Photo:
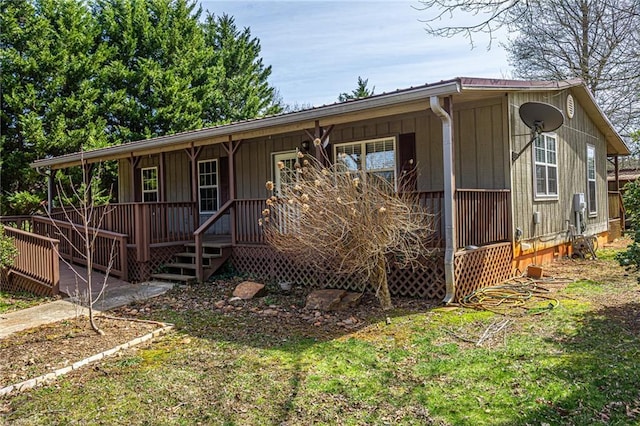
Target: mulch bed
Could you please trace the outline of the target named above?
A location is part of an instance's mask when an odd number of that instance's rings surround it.
[[[88,318],[82,316],[76,318],[46,325],[18,332],[0,340],[0,388],[39,376],[67,366],[93,355],[115,347],[161,327],[157,324],[117,319],[97,318],[96,323],[104,331],[106,335],[98,335],[91,329]]]

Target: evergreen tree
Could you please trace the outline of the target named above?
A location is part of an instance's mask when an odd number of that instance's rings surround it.
[[[368,79],[362,79],[359,75],[357,83],[357,87],[350,93],[342,93],[337,97],[340,102],[368,97],[373,95],[375,90],[375,86],[371,89],[368,88]]]
[[[0,56],[2,63],[1,83],[2,87],[1,110],[1,179],[3,193],[25,190],[41,190],[44,182],[28,165],[33,160],[50,155],[59,155],[78,150],[82,147],[101,146],[106,141],[103,135],[104,121],[97,114],[96,102],[100,93],[93,83],[105,57],[103,48],[95,45],[96,28],[89,12],[82,4],[72,0],[55,1],[45,0],[34,2],[23,0],[8,0],[0,4]]]
[[[217,17],[212,14],[208,14],[203,27],[207,46],[213,50],[210,58],[209,68],[221,72],[220,84],[214,94],[205,99],[204,118],[207,124],[236,121],[280,112],[283,108],[278,101],[275,89],[269,85],[268,80],[271,73],[271,66],[264,66],[260,53],[261,49],[259,39],[251,37],[250,29],[245,27],[242,31],[237,29],[234,18],[225,14]]]

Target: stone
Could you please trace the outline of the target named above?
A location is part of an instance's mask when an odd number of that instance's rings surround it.
[[[332,289],[326,289],[324,290],[318,290],[314,291],[308,295],[305,308],[309,310],[324,311],[339,311],[348,310],[358,305],[362,297],[362,293],[348,292],[344,290]],[[329,320],[330,316],[324,316]]]
[[[323,290],[316,290],[312,292],[307,296],[305,308],[310,310],[327,311],[334,310],[339,306],[341,301],[347,292],[345,290],[333,289],[325,289]]]
[[[233,292],[233,297],[238,297],[245,300],[248,300],[266,295],[265,285],[258,283],[250,281],[245,281],[237,285]]]
[[[234,296],[235,297],[231,297],[228,301],[229,304],[235,307],[241,306],[244,305],[245,301],[246,300],[240,297]]]
[[[339,305],[336,310],[347,310],[353,308],[358,305],[362,297],[362,293],[351,292],[347,292],[341,301]]]

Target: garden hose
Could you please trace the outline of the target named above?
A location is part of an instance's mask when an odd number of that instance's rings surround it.
[[[461,306],[481,310],[485,310],[504,315],[509,310],[513,308],[523,308],[527,314],[536,315],[550,311],[559,305],[559,300],[554,297],[547,295],[549,290],[539,285],[542,280],[535,280],[528,277],[520,276],[506,281],[499,285],[486,287],[477,290],[463,297],[460,303]],[[540,306],[543,301],[548,301],[546,305]]]

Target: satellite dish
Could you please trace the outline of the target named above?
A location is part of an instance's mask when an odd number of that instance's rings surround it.
[[[528,102],[521,105],[519,109],[519,114],[521,119],[531,130],[531,140],[518,152],[512,152],[512,161],[517,160],[520,156],[534,141],[541,133],[553,131],[561,127],[564,122],[564,115],[559,109],[549,104],[540,102]]]
[[[521,119],[529,128],[538,133],[545,132],[550,132],[559,128],[564,123],[564,116],[562,112],[552,105],[540,102],[528,102],[521,105],[519,109],[519,114]]]

